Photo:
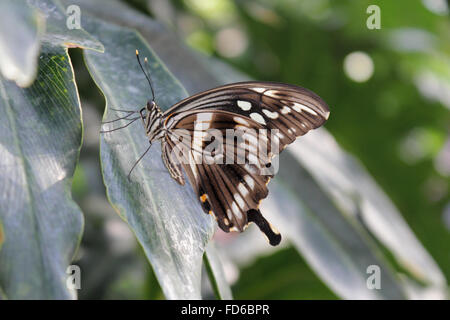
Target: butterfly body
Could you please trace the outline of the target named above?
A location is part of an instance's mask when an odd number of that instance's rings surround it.
[[[277,245],[281,240],[281,235],[262,215],[258,208],[262,199],[268,196],[267,185],[274,173],[263,173],[271,164],[272,158],[298,137],[323,124],[329,116],[328,106],[320,97],[308,90],[297,86],[271,82],[258,82],[254,81],[230,84],[206,91],[184,99],[163,113],[154,101],[149,101],[146,107],[139,111],[150,144],[156,140],[161,140],[162,158],[172,178],[182,185],[185,185],[184,171],[197,195],[203,210],[215,217],[220,228],[226,232],[233,231],[244,231],[250,223],[254,222],[267,237],[271,245]],[[261,157],[250,141],[248,147],[225,138],[228,130],[242,131],[241,136],[247,135],[247,142],[256,137],[254,133],[263,130],[273,130],[276,134],[265,138],[267,142],[279,141],[276,145],[268,148],[268,153]],[[208,130],[215,130],[215,138],[224,138],[219,144],[224,154],[207,149],[212,139]],[[223,159],[237,154],[244,149],[244,163],[224,162]],[[228,151],[231,145],[237,150]]]

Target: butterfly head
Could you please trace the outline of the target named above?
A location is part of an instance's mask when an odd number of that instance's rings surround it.
[[[160,109],[157,106],[155,101],[151,100],[150,99],[147,103],[146,108],[147,112],[150,113],[154,111],[155,110]]]
[[[146,133],[150,141],[151,142],[155,140],[160,139],[163,135],[163,114],[160,109],[154,101],[150,99],[147,103],[146,107],[142,108],[140,111],[141,118],[145,129],[146,129]]]

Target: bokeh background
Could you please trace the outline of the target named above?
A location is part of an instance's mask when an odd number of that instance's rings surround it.
[[[221,0],[130,0],[125,2],[134,9],[159,21],[182,42],[200,55],[217,58],[254,79],[285,82],[304,86],[319,94],[331,107],[331,116],[326,126],[343,148],[358,158],[397,207],[417,237],[435,260],[446,277],[450,280],[450,179],[450,36],[449,3],[443,0],[403,1],[255,0],[243,1]],[[85,214],[85,231],[76,262],[83,269],[83,290],[79,291],[79,299],[108,298],[165,299],[141,249],[131,232],[112,209],[106,199],[100,172],[98,141],[98,132],[105,101],[84,66],[80,49],[71,49],[82,102],[85,129],[83,146],[73,185],[73,194]],[[232,284],[233,296],[238,299],[334,299],[339,298],[317,276],[293,247],[285,246],[280,249],[261,249],[248,256],[245,262],[237,263],[226,256],[227,241],[219,236],[217,241],[224,252],[223,263],[228,280]],[[381,10],[381,29],[368,29],[366,22],[370,15],[366,11],[370,4],[377,4]],[[209,283],[204,281],[205,297],[213,297]]]

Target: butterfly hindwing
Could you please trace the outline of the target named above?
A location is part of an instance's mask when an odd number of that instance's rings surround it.
[[[273,244],[278,237],[269,225],[261,215],[258,209],[260,201],[268,195],[267,185],[271,176],[261,175],[257,166],[266,164],[268,159],[263,157],[258,165],[249,163],[249,155],[257,157],[258,155],[253,148],[244,148],[247,144],[229,147],[229,141],[227,142],[225,129],[233,128],[237,125],[241,125],[242,121],[236,121],[236,115],[226,111],[219,111],[212,113],[205,111],[194,111],[179,120],[175,128],[167,132],[166,140],[177,144],[184,152],[176,153],[195,190],[205,212],[214,214],[221,229],[228,233],[230,230],[243,231],[249,223],[254,222],[263,230]],[[205,152],[205,142],[209,138],[202,133],[206,133],[210,126],[216,129],[223,137],[225,151],[231,150],[226,157],[233,157],[233,161],[237,159],[237,153],[243,148],[247,151],[243,164],[233,163],[212,163],[208,164],[203,161],[193,161],[196,156],[202,156],[202,149],[206,156],[213,158],[212,153]],[[195,135],[203,137],[199,146],[197,141],[183,144],[184,138],[191,138]],[[259,123],[253,123],[255,128],[263,128]],[[202,125],[202,120],[208,119],[207,126]],[[248,212],[252,212],[250,220],[248,217]],[[163,156],[168,159],[174,158],[169,156]],[[171,152],[177,151],[175,146]],[[247,131],[242,131],[243,135]]]

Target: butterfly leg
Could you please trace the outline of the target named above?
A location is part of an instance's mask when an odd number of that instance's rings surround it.
[[[264,218],[259,210],[252,209],[247,212],[248,220],[248,222],[254,222],[258,227],[266,236],[268,238],[269,242],[272,246],[275,246],[279,244],[281,240],[281,236],[279,232]]]
[[[104,124],[116,122],[120,120],[133,120],[128,118],[129,117],[134,113],[129,113],[129,114],[123,117],[115,118],[117,119],[107,121],[103,121],[102,124]]]

